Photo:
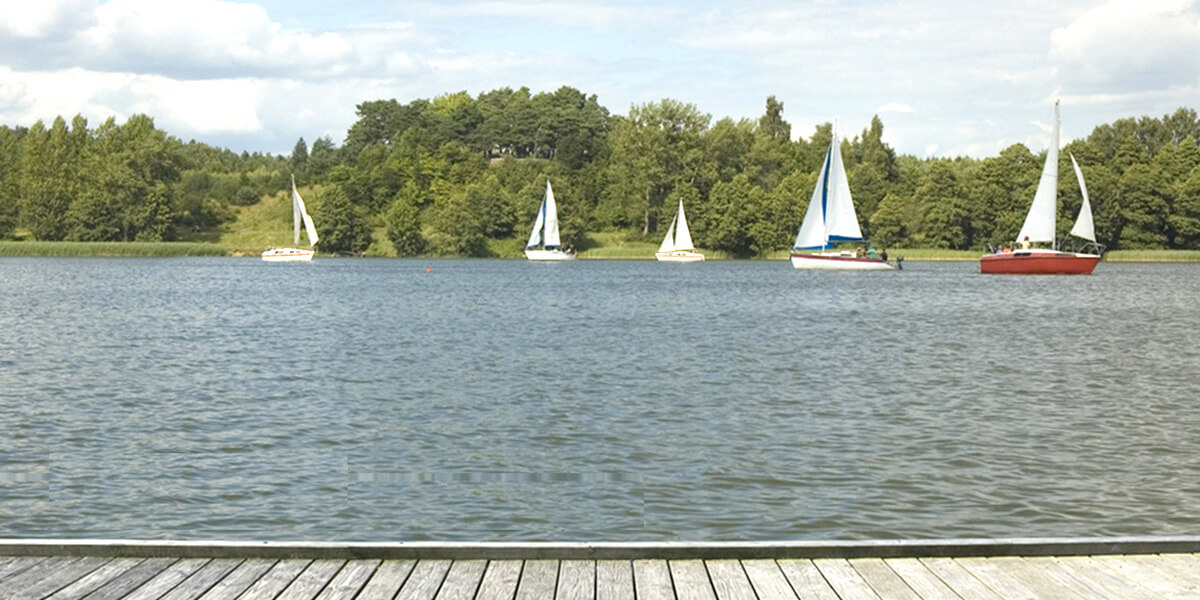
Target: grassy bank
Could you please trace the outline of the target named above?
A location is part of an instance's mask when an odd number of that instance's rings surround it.
[[[193,242],[60,242],[38,241],[0,241],[0,256],[88,257],[169,257],[192,256],[224,256],[228,254],[225,248],[217,244]]]
[[[1102,260],[1108,262],[1200,262],[1200,251],[1194,250],[1114,250],[1104,254]]]

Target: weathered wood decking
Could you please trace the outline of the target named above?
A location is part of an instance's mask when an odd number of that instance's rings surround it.
[[[0,600],[188,600],[293,600],[494,599],[590,598],[601,599],[769,599],[780,598],[859,599],[1149,599],[1200,598],[1200,538],[1117,538],[1098,540],[976,540],[916,542],[709,544],[338,544],[0,540]]]

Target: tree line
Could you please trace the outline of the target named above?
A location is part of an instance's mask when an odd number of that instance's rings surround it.
[[[670,99],[632,106],[627,115],[613,115],[592,95],[564,86],[553,93],[504,88],[471,96],[464,91],[402,104],[393,99],[362,102],[341,146],[326,138],[298,140],[290,155],[238,154],[193,141],[185,143],[156,128],[149,116],[137,115],[120,124],[111,118],[93,130],[82,117],[17,128],[0,127],[0,239],[25,232],[35,239],[97,241],[188,239],[190,233],[217,229],[235,219],[235,207],[257,203],[265,195],[289,189],[292,174],[300,185],[320,184],[320,195],[308,199],[322,236],[322,251],[358,254],[372,245],[372,228],[380,228],[397,255],[517,255],[532,223],[548,178],[556,188],[564,243],[586,249],[588,232],[613,232],[632,241],[657,241],[681,198],[687,206],[693,237],[701,247],[752,257],[791,247],[834,130],[826,122],[809,138],[793,138],[780,101],[770,96],[760,119],[715,120],[694,105]],[[897,153],[882,141],[884,126],[878,115],[859,132],[837,132],[863,233],[883,246],[980,249],[1014,240],[1036,189],[1044,156],[1016,143],[990,158],[922,159]],[[1085,174],[1099,242],[1110,248],[1200,248],[1200,124],[1194,109],[1182,108],[1167,116],[1120,119],[1066,145],[1060,155],[1059,173],[1072,173],[1069,155],[1075,155]],[[1059,185],[1059,231],[1068,231],[1082,199],[1074,177],[1063,176]]]

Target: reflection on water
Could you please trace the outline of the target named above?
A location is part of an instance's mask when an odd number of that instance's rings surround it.
[[[1200,266],[1100,264],[1093,277],[982,277],[973,263],[907,263],[904,272],[799,273],[784,262],[712,262],[684,266],[608,260],[549,265],[512,261],[335,260],[282,266],[249,259],[18,259],[0,259],[0,481],[0,531],[6,537],[76,537],[379,540],[726,540],[1072,536],[1193,533],[1200,522],[1199,346],[1189,341],[1200,328]]]

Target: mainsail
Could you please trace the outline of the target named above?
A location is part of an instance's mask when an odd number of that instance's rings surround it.
[[[829,247],[831,241],[863,241],[840,151],[837,147],[837,137],[834,133],[802,224],[794,244],[794,249],[821,249]]]
[[[1035,196],[1023,225],[1017,237],[1017,242],[1023,242],[1027,236],[1030,242],[1048,242],[1055,243],[1055,232],[1057,212],[1057,188],[1059,141],[1059,104],[1056,100],[1054,111],[1054,120],[1046,159]]]
[[[534,248],[543,243],[546,248],[556,248],[560,246],[559,224],[556,212],[556,205],[550,182],[547,181],[545,195],[538,214],[532,231],[525,248]]]

